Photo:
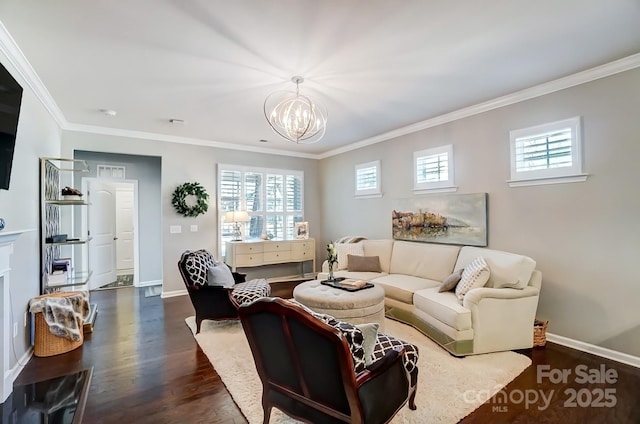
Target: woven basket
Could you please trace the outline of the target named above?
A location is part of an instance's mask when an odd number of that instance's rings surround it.
[[[60,337],[50,332],[49,327],[44,318],[43,313],[39,312],[35,314],[34,343],[34,355],[38,357],[46,357],[65,353],[80,347],[83,343],[84,339],[82,330],[80,333],[80,340],[75,342],[65,337]],[[74,294],[74,292],[56,292],[49,294],[43,295],[36,298],[49,297],[62,297]]]
[[[546,344],[546,329],[549,321],[534,320],[534,341],[533,343],[534,347],[544,347]]]

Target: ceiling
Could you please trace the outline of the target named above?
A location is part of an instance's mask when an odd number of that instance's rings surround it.
[[[302,155],[321,155],[432,118],[620,59],[640,52],[640,0],[468,0],[446,1],[408,0],[403,2],[383,0],[141,0],[131,1],[95,0],[3,0],[0,4],[0,19],[54,100],[68,125],[101,132],[119,131],[162,135],[162,139],[193,139],[198,143],[291,152]],[[265,97],[275,90],[296,88],[290,81],[294,74],[306,78],[300,90],[325,104],[329,115],[326,136],[316,145],[297,145],[279,138],[267,124],[262,110]],[[115,109],[117,116],[106,116],[100,109]],[[172,125],[169,119],[184,119],[185,125]]]

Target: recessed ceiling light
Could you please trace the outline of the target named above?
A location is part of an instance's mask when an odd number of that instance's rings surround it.
[[[259,142],[265,143],[269,141],[265,139],[261,139],[260,138]]]
[[[181,119],[177,119],[174,118],[170,119],[169,118],[169,122],[173,125],[176,126],[180,126],[185,124],[185,121]]]
[[[114,110],[110,109],[100,109],[100,112],[104,114],[104,115],[111,116],[116,116],[117,114],[118,113]]]

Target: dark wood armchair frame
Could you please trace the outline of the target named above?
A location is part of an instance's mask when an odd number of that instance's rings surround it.
[[[188,275],[185,269],[186,256],[182,256],[178,263],[179,270],[195,310],[196,327],[196,334],[200,332],[202,320],[220,320],[239,319],[238,312],[239,305],[235,300],[232,294],[234,288],[227,288],[214,286],[200,285],[193,284]],[[232,272],[236,284],[245,282],[246,278],[246,274]]]
[[[263,385],[262,401],[265,424],[269,422],[272,407],[276,407],[295,419],[311,423],[388,423],[408,401],[410,409],[415,410],[415,395],[417,376],[417,369],[409,375],[403,363],[404,348],[389,350],[384,357],[375,362],[362,372],[355,374],[352,356],[347,340],[340,331],[314,317],[302,308],[279,298],[264,298],[239,308],[239,315],[254,358],[257,370]],[[282,377],[277,373],[278,369],[288,376]],[[322,392],[325,387],[329,394]],[[325,340],[313,340],[317,337]]]

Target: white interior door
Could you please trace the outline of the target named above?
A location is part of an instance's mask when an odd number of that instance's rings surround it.
[[[89,281],[89,289],[94,289],[116,281],[116,270],[115,241],[116,243],[115,194],[113,188],[108,184],[95,181],[89,181],[89,197],[88,216],[89,234],[92,238],[89,244],[89,262],[92,275]]]
[[[134,265],[134,227],[133,223],[134,207],[134,196],[133,185],[127,185],[123,184],[116,188],[116,262],[117,273],[121,275],[133,273]]]

